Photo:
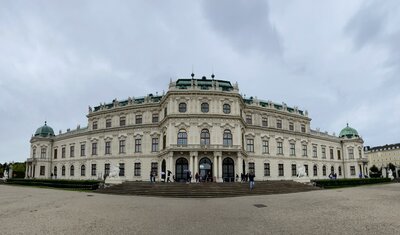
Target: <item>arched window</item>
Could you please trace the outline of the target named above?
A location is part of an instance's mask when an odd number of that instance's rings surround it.
[[[334,171],[334,166],[331,166],[331,172],[333,175]]]
[[[231,112],[231,106],[228,104],[224,104],[223,107],[223,113],[228,114]]]
[[[71,165],[70,168],[70,176],[74,176],[74,165]]]
[[[62,176],[65,176],[65,166],[62,166]]]
[[[342,174],[341,166],[338,167],[338,173],[340,177]]]
[[[81,176],[85,176],[86,169],[85,165],[82,165],[81,168]]]
[[[200,137],[201,139],[200,144],[203,145],[210,145],[210,134],[208,129],[204,129],[201,131],[201,135]]]
[[[322,171],[323,169],[323,176],[326,176],[326,166],[323,166]]]
[[[179,103],[179,112],[181,113],[185,113],[187,109],[187,107],[186,103]]]
[[[206,113],[210,112],[209,111],[209,104],[207,103],[202,103],[201,106],[201,112]]]
[[[57,176],[57,166],[54,166],[54,173],[53,171],[54,176]]]
[[[313,176],[317,176],[318,174],[318,172],[317,165],[314,165],[313,168]]]
[[[232,135],[230,130],[224,130],[223,137],[223,146],[232,146]]]
[[[177,143],[178,145],[182,145],[186,146],[187,144],[187,134],[185,130],[183,129],[181,129],[178,133]]]

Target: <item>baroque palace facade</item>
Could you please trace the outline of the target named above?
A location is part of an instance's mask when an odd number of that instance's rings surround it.
[[[89,107],[88,120],[88,127],[79,128],[55,135],[53,129],[46,124],[38,129],[30,141],[31,146],[30,156],[27,161],[26,178],[89,179],[101,179],[110,172],[111,167],[119,167],[120,179],[132,181],[149,181],[151,171],[160,179],[160,172],[172,172],[177,182],[186,180],[188,170],[193,174],[208,175],[216,182],[232,181],[243,173],[254,172],[257,180],[288,180],[295,179],[300,165],[311,179],[327,178],[330,173],[336,173],[338,178],[351,178],[368,173],[367,162],[363,152],[363,140],[354,129],[347,126],[341,132],[339,137],[310,129],[310,119],[307,112],[294,107],[289,107],[284,103],[280,104],[241,96],[237,84],[232,84],[228,81],[209,79],[195,79],[192,73],[192,79],[179,79],[170,83],[168,92],[162,95],[149,95],[139,98],[129,98],[123,101],[114,100],[108,104],[102,104],[93,108]]]

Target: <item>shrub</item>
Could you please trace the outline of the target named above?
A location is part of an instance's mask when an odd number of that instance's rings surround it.
[[[17,179],[11,178],[13,179],[8,179],[6,183],[9,184],[27,185],[32,186],[42,186],[60,188],[68,188],[81,189],[94,190],[98,188],[101,181],[91,180],[71,180],[49,179]]]
[[[392,180],[389,178],[364,178],[360,179],[358,178],[356,179],[345,179],[329,180],[331,179],[323,180],[313,180],[314,183],[319,187],[327,188],[346,187],[356,186],[360,185],[371,184],[384,183],[389,182]]]

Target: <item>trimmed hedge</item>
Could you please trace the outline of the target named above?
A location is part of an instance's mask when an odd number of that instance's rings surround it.
[[[32,186],[42,186],[60,188],[70,188],[77,189],[94,190],[98,188],[101,181],[91,180],[71,180],[49,179],[17,179],[11,178],[13,179],[7,179],[6,183],[9,184],[25,185]]]
[[[390,178],[359,178],[355,179],[339,179],[333,180],[334,179],[315,180],[311,181],[314,182],[316,186],[324,188],[328,188],[347,187],[356,186],[370,184],[384,183],[391,182]]]

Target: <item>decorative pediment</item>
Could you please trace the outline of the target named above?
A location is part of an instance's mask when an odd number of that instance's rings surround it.
[[[111,136],[105,136],[104,139],[106,141],[110,141],[114,138]]]
[[[247,138],[255,138],[256,135],[253,133],[246,133],[245,136]]]
[[[199,128],[204,129],[204,128],[208,129],[212,128],[212,124],[211,123],[203,122],[204,123],[200,123],[198,126]]]
[[[127,134],[119,134],[118,137],[119,140],[123,140],[127,138]]]
[[[141,133],[136,133],[134,136],[135,139],[138,139],[143,137],[143,134]]]
[[[265,134],[262,134],[261,137],[261,139],[266,140],[270,139],[270,136]]]
[[[180,123],[176,123],[175,126],[176,128],[181,129],[186,129],[190,128],[190,125],[187,123],[182,122]]]
[[[220,128],[225,129],[234,129],[234,125],[233,125],[229,123],[226,123],[220,126],[222,127]]]
[[[99,139],[95,137],[93,137],[89,139],[91,140],[89,141],[94,142],[98,142]]]
[[[160,136],[160,133],[156,132],[153,132],[149,135],[153,138],[156,138]]]

